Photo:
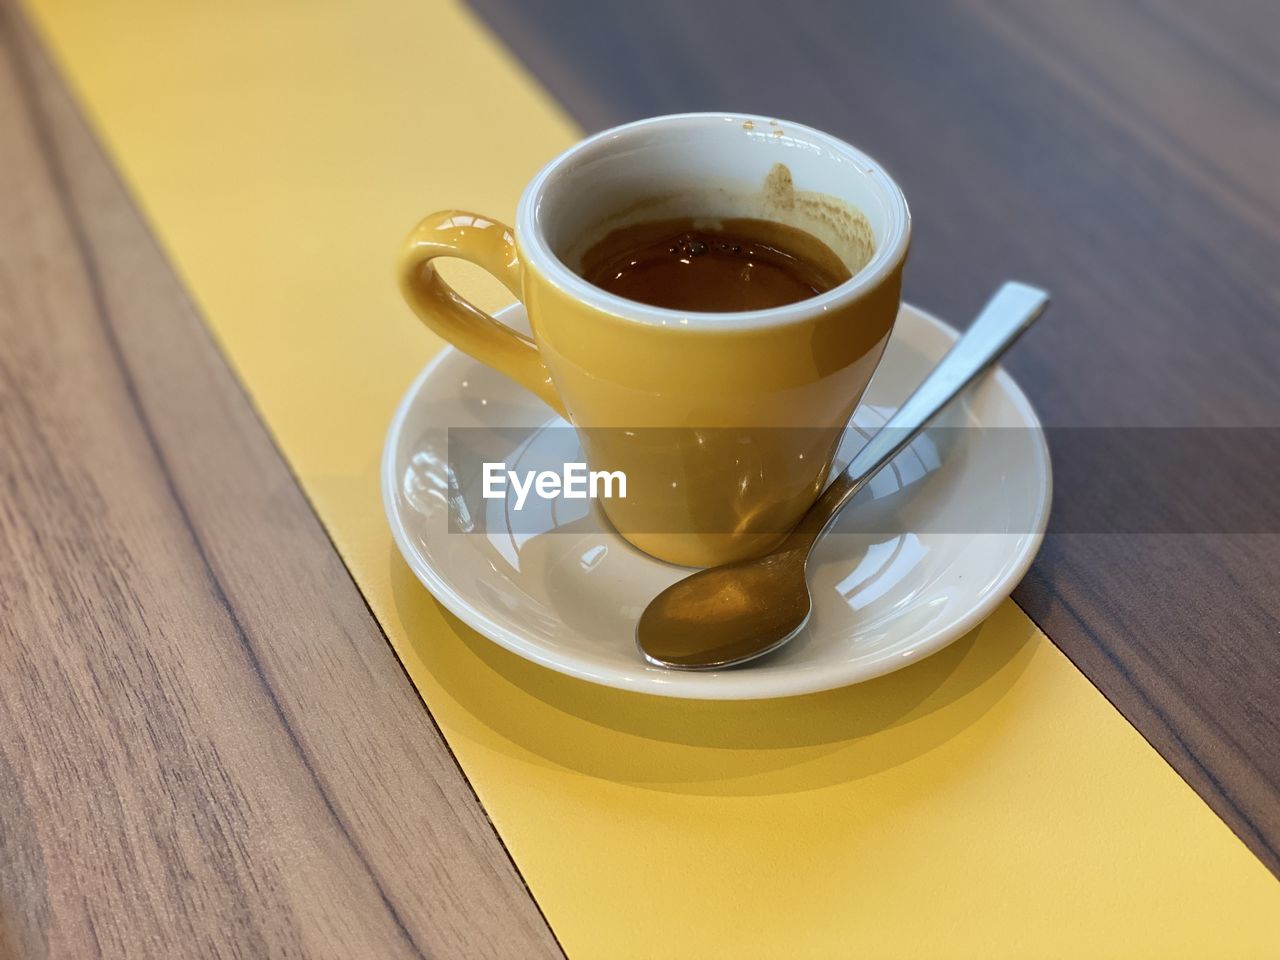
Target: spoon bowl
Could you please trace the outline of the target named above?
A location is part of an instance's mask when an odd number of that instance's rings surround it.
[[[691,670],[707,670],[732,665],[763,656],[790,640],[807,624],[813,606],[805,577],[806,552],[791,550],[702,570],[670,586],[651,601],[643,613],[637,628],[642,655],[656,665]]]

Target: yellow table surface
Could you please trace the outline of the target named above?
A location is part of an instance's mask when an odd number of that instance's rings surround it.
[[[419,216],[439,207],[463,206],[510,219],[523,183],[581,133],[462,7],[430,0],[195,2],[188,0],[28,0],[33,16],[400,655],[570,957],[1280,957],[1280,885],[1189,788],[1010,601],[978,630],[934,658],[879,682],[794,700],[739,704],[674,702],[593,687],[522,662],[445,615],[397,557],[382,515],[378,485],[380,445],[397,399],[440,344],[401,305],[391,267],[400,239]],[[493,308],[506,298],[488,281],[475,298]],[[474,272],[452,273],[468,292],[478,289]]]

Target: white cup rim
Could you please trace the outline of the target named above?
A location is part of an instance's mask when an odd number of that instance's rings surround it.
[[[911,219],[905,196],[893,178],[871,157],[842,140],[807,125],[757,115],[723,112],[697,112],[658,116],[614,127],[582,140],[547,163],[524,190],[517,209],[516,237],[526,263],[571,297],[617,317],[642,324],[723,331],[788,325],[846,305],[881,283],[904,259],[910,239]],[[710,121],[766,126],[775,123],[855,162],[868,176],[884,198],[889,215],[887,227],[870,260],[848,280],[815,297],[782,306],[760,310],[724,312],[691,312],[651,306],[604,291],[576,274],[552,250],[543,229],[546,219],[543,202],[547,188],[578,156],[605,141],[619,140],[660,127],[696,126]]]

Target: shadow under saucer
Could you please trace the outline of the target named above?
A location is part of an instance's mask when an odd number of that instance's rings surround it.
[[[394,600],[415,655],[431,676],[413,678],[430,706],[431,684],[455,700],[477,724],[463,731],[499,748],[504,741],[525,757],[601,779],[670,792],[709,795],[757,795],[812,789],[875,775],[903,765],[967,730],[1011,689],[1032,654],[1034,627],[1008,603],[954,644],[897,672],[852,686],[803,696],[769,700],[711,701],[650,696],[592,684],[527,661],[478,634],[437,603],[418,582],[394,548],[389,558]],[[619,749],[618,734],[634,741],[635,749]],[[433,621],[449,626],[446,630],[424,628]]]

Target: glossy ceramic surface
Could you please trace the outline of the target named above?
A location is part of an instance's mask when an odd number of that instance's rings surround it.
[[[524,190],[513,230],[484,216],[453,210],[430,215],[414,230],[401,253],[400,282],[405,299],[430,328],[463,351],[512,377],[584,430],[585,459],[594,470],[621,470],[635,480],[630,498],[604,504],[614,524],[633,544],[662,559],[705,566],[759,554],[773,546],[810,506],[820,489],[841,432],[874,372],[898,310],[902,272],[910,241],[910,216],[901,190],[874,160],[842,141],[809,127],[750,115],[682,114],[627,124],[586,139],[551,161]],[[794,226],[821,239],[847,263],[851,279],[817,296],[771,310],[690,314],[622,299],[582,280],[572,269],[586,246],[615,226],[675,214],[700,217],[757,216]],[[451,256],[471,260],[497,276],[525,305],[533,336],[517,334],[468,304],[435,273],[433,260]],[[629,431],[647,428],[689,431],[685,442],[655,447]],[[751,432],[753,459],[745,463],[736,431]]]
[[[501,425],[511,436],[510,466],[550,443],[566,447],[552,456],[574,459],[576,437],[548,407],[513,382],[457,351],[445,350],[409,389],[391,426],[383,458],[383,494],[387,515],[399,549],[415,574],[451,612],[481,633],[525,658],[590,681],[645,693],[704,699],[752,699],[795,695],[851,684],[898,669],[947,645],[986,617],[1022,577],[1041,543],[1050,503],[1051,480],[1048,453],[1035,413],[1013,380],[999,368],[958,401],[864,490],[815,549],[810,568],[815,613],[804,633],[781,651],[744,667],[707,673],[677,673],[644,663],[634,645],[635,624],[647,601],[688,571],[655,560],[626,543],[586,504],[567,511],[545,505],[537,533],[513,533],[505,520],[506,502],[493,500],[485,534],[448,532],[447,429]],[[841,462],[889,416],[954,342],[955,331],[918,310],[904,305],[880,367],[841,447]],[[998,443],[979,443],[980,432],[955,427],[1005,428]],[[523,326],[523,310],[515,305],[501,316],[507,323]]]

